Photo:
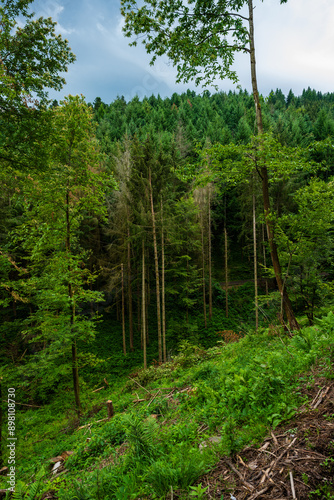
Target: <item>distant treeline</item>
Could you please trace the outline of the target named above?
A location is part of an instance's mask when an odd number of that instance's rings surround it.
[[[224,144],[232,142],[239,144],[247,143],[256,130],[253,96],[245,90],[215,93],[205,91],[201,94],[189,90],[181,94],[174,93],[171,97],[162,98],[154,95],[140,100],[137,96],[127,103],[123,96],[117,98],[110,104],[105,104],[98,96],[92,105],[98,125],[98,137],[107,153],[113,142],[135,134],[142,138],[149,134],[177,135],[181,129],[186,135],[188,142],[204,144],[207,140]],[[271,91],[268,97],[261,98],[265,129],[272,132],[282,144],[290,146],[307,146],[314,140],[318,141],[334,134],[334,93],[323,94],[309,88],[296,97],[291,90],[286,97],[281,90]]]

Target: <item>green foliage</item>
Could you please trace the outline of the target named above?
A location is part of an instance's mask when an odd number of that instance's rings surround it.
[[[131,451],[135,460],[146,461],[151,463],[156,459],[159,452],[156,444],[157,424],[153,418],[149,418],[142,422],[141,417],[135,418],[133,416],[128,418],[125,420],[126,430],[126,436],[131,447]]]
[[[159,460],[152,465],[147,474],[147,481],[152,487],[154,491],[158,496],[162,496],[170,491],[170,487],[186,489],[202,474],[205,472],[207,467],[199,450],[191,449],[185,446],[179,446],[175,454],[168,460]]]
[[[146,391],[137,385],[132,396],[119,390],[126,385],[126,379],[109,395],[115,403],[116,414],[111,421],[93,424],[88,440],[82,429],[54,441],[51,432],[59,434],[58,430],[67,425],[62,421],[55,429],[53,410],[48,412],[43,408],[37,413],[28,412],[18,427],[27,437],[22,446],[30,450],[29,440],[37,440],[30,430],[49,425],[50,429],[43,431],[51,433],[49,440],[44,439],[40,453],[46,458],[68,449],[75,451],[65,463],[68,471],[66,490],[60,481],[55,488],[60,499],[80,498],[84,500],[92,498],[134,498],[151,494],[161,497],[180,488],[192,497],[204,495],[203,488],[190,486],[217,461],[217,454],[236,453],[244,446],[256,443],[268,432],[268,427],[274,427],[294,415],[295,409],[303,400],[298,391],[301,376],[313,365],[321,366],[325,374],[331,364],[331,351],[327,348],[333,341],[333,330],[326,325],[333,323],[331,313],[314,327],[307,327],[292,337],[280,338],[269,329],[242,338],[236,343],[225,343],[206,351],[187,342],[182,343],[180,354],[163,368],[154,368],[154,377],[148,377]],[[151,412],[158,413],[163,404],[163,418],[149,418]],[[106,395],[89,393],[92,400],[98,397],[104,403]],[[166,402],[170,384],[172,376],[174,390]],[[29,459],[39,463],[36,453],[29,453]],[[154,400],[146,394],[148,390],[152,394],[158,393]],[[24,469],[29,472],[32,466],[25,462]],[[39,492],[51,487],[49,482]],[[93,417],[93,421],[100,419],[100,414]],[[184,365],[182,359],[193,361]],[[136,399],[144,399],[136,404]]]
[[[46,475],[46,470],[42,467],[36,475],[33,483],[29,485],[24,483],[23,481],[18,480],[16,484],[14,493],[12,495],[13,500],[39,500],[43,492],[42,489],[42,480]]]
[[[205,5],[205,10],[200,2],[190,2],[187,6],[178,0],[158,3],[148,0],[139,8],[134,0],[123,0],[121,12],[125,19],[124,33],[128,37],[139,34],[143,35],[143,43],[148,53],[153,53],[151,64],[153,64],[157,57],[166,54],[178,71],[177,82],[194,79],[197,85],[203,81],[206,85],[211,84],[217,77],[221,79],[228,78],[235,82],[238,81],[236,73],[231,67],[236,53],[248,50],[249,31],[238,14],[245,1],[229,1],[222,5],[213,1]],[[138,41],[134,41],[130,45],[136,45]]]
[[[48,134],[52,132],[49,121],[50,115],[45,108],[47,93],[45,89],[50,88],[60,90],[65,82],[61,73],[67,71],[68,65],[74,61],[75,57],[70,48],[67,40],[56,34],[55,28],[56,24],[51,18],[41,18],[36,19],[29,9],[32,0],[15,0],[1,3],[0,12],[2,27],[0,34],[0,59],[7,62],[0,65],[0,156],[3,165],[26,170],[38,167],[44,168],[43,162],[45,158],[45,142],[48,142]]]
[[[200,483],[196,486],[190,486],[190,490],[189,495],[191,497],[195,497],[199,499],[201,499],[205,498],[205,494],[209,487],[210,486],[204,487],[202,487],[202,483]]]

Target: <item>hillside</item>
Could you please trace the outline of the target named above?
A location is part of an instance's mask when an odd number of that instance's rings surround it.
[[[240,338],[226,333],[226,341],[206,350],[184,341],[178,355],[166,364],[136,371],[108,386],[108,373],[100,372],[100,385],[94,390],[87,385],[82,396],[85,403],[85,413],[78,420],[72,411],[68,392],[59,393],[51,404],[38,408],[25,408],[17,411],[17,461],[20,480],[14,498],[55,499],[59,500],[190,498],[291,498],[290,472],[292,472],[297,499],[332,498],[333,492],[333,369],[334,321],[331,313],[312,327],[306,327],[291,337],[274,327]],[[115,414],[107,420],[106,400],[112,400]],[[5,477],[0,484],[5,488]]]

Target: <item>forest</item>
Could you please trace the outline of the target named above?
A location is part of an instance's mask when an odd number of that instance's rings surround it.
[[[66,41],[56,34],[52,19],[32,20],[27,2],[7,2],[2,8],[0,83],[0,215],[0,489],[0,498],[82,500],[99,499],[232,498],[274,498],[295,493],[289,465],[283,464],[289,487],[272,489],[269,465],[257,491],[236,469],[239,450],[260,444],[267,434],[298,415],[297,409],[312,395],[309,411],[318,407],[318,433],[327,431],[322,449],[313,435],[297,434],[315,454],[324,457],[316,472],[294,468],[295,477],[300,479],[298,498],[333,498],[333,436],[328,430],[334,415],[329,396],[333,393],[334,302],[333,233],[334,207],[334,93],[322,93],[308,87],[299,96],[276,89],[258,99],[262,111],[260,128],[253,94],[243,90],[225,92],[193,91],[125,100],[122,95],[107,104],[98,97],[90,104],[81,96],[69,96],[59,102],[48,100],[46,88],[60,89],[65,82],[59,75],[75,58]],[[221,482],[207,476],[226,456],[227,471]],[[48,47],[37,62],[33,46],[47,41]],[[26,25],[16,28],[16,15],[25,15]],[[55,455],[58,466],[50,472],[49,461]],[[294,437],[292,423],[284,435]],[[18,439],[12,452],[11,435]]]

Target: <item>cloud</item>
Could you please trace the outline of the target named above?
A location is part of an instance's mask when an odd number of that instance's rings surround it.
[[[63,93],[83,93],[91,102],[98,95],[106,102],[111,102],[117,95],[123,95],[130,99],[137,94],[141,96],[160,93],[163,97],[174,92],[183,92],[186,88],[195,89],[194,83],[176,84],[176,70],[163,58],[158,58],[154,66],[149,65],[150,57],[141,43],[134,47],[129,47],[130,40],[123,35],[122,28],[124,21],[120,14],[120,0],[35,0],[36,4],[53,16],[59,23],[58,30],[68,38],[73,51],[77,57],[76,63],[70,67],[66,77],[68,84]],[[295,93],[301,93],[302,89],[311,86],[323,92],[333,91],[334,66],[331,62],[334,50],[334,3],[330,0],[292,0],[283,5],[277,0],[265,0],[264,2],[256,1],[255,16],[255,35],[257,66],[260,93],[268,95],[271,89],[281,88],[286,94],[291,87]],[[249,56],[241,53],[236,58],[234,67],[239,75],[241,86],[251,91]],[[225,91],[237,88],[228,81],[218,82],[219,88]]]

